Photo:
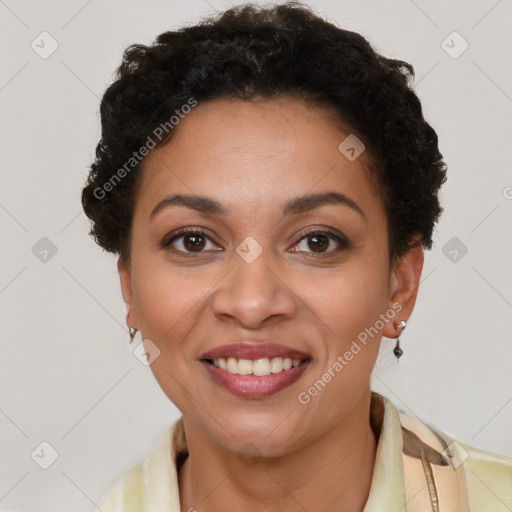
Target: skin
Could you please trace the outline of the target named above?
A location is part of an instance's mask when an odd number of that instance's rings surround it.
[[[377,443],[370,425],[370,375],[378,354],[381,337],[397,338],[398,333],[392,322],[409,319],[415,303],[423,261],[423,248],[418,244],[391,266],[388,257],[388,229],[383,204],[368,171],[367,152],[350,162],[337,147],[351,131],[341,129],[328,110],[288,98],[243,102],[239,100],[218,100],[198,105],[179,123],[170,142],[153,150],[143,162],[142,181],[135,203],[129,264],[117,260],[122,292],[127,309],[127,324],[140,330],[144,340],[151,340],[161,351],[150,367],[162,390],[181,411],[190,454],[179,473],[181,511],[194,507],[202,512],[233,510],[258,511],[322,511],[329,510],[362,511],[369,495]],[[247,337],[271,339],[311,355],[311,365],[296,383],[269,397],[253,399],[235,396],[214,382],[199,359],[206,350]],[[306,406],[298,402],[298,394],[308,389],[346,351],[361,332],[397,303],[403,308]],[[365,216],[344,205],[328,204],[306,213],[282,217],[279,210],[284,202],[297,196],[334,190],[345,195],[357,204]],[[204,195],[215,199],[229,210],[229,215],[205,215],[180,205],[164,208],[150,220],[150,212],[166,195],[175,193]],[[202,228],[207,232],[198,253],[185,235],[164,249],[159,244],[169,233],[186,226]],[[304,238],[306,231],[316,229],[342,233],[350,240],[348,249],[328,238],[321,238],[319,252],[315,252],[314,235]],[[264,252],[249,264],[235,250],[248,235],[255,239]],[[246,464],[239,455],[252,455],[250,442],[260,456],[254,464]]]

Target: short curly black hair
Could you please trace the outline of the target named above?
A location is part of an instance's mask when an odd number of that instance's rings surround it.
[[[133,44],[126,49],[113,83],[108,87],[101,101],[101,138],[96,148],[96,157],[82,191],[82,206],[91,223],[90,234],[104,250],[118,254],[125,262],[129,262],[131,225],[140,169],[141,155],[149,140],[159,146],[172,138],[169,120],[182,112],[187,104],[218,99],[274,98],[278,96],[289,96],[327,107],[363,141],[370,156],[372,176],[378,185],[385,207],[389,230],[389,255],[392,262],[420,242],[426,250],[432,248],[432,233],[442,211],[437,193],[446,179],[446,165],[438,148],[438,135],[424,119],[420,102],[410,85],[415,73],[410,63],[384,57],[376,52],[365,38],[357,33],[342,29],[316,15],[310,7],[297,2],[288,3],[260,7],[253,4],[239,5],[213,17],[207,17],[197,24],[160,34],[151,45]],[[167,130],[154,137],[159,126],[168,126]],[[421,242],[414,238],[421,234]]]

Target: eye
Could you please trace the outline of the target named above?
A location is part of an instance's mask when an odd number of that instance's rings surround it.
[[[326,231],[317,230],[306,233],[295,246],[298,246],[302,243],[306,248],[311,248],[313,253],[322,254],[331,253],[335,251],[340,251],[349,248],[349,242],[345,237]],[[326,250],[330,245],[331,240],[338,244],[338,249]],[[309,252],[298,249],[292,249],[292,252]]]
[[[305,249],[291,249],[292,252],[307,252],[308,247],[313,250],[311,252],[319,255],[328,254],[337,251],[348,249],[350,245],[347,239],[343,236],[327,231],[317,230],[308,231],[293,247],[297,247],[301,244],[306,245]],[[208,241],[215,247],[203,229],[191,227],[182,229],[176,233],[167,236],[161,243],[161,248],[166,248],[178,242],[178,245],[172,247],[173,250],[184,255],[205,252]],[[335,249],[325,250],[330,246],[333,241],[339,246]],[[221,249],[212,249],[215,250],[223,250]]]
[[[186,254],[189,253],[201,253],[207,244],[208,241],[214,245],[206,234],[205,231],[200,228],[184,228],[178,232],[166,237],[161,243],[161,248],[166,248],[172,244],[179,241],[173,248],[175,251]]]

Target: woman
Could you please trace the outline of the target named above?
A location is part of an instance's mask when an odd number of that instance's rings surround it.
[[[408,84],[414,70],[408,63],[379,56],[362,36],[329,24],[298,3],[270,8],[240,6],[194,26],[161,34],[152,46],[134,45],[126,50],[116,81],[107,89],[101,104],[102,136],[82,198],[85,212],[92,222],[91,234],[102,248],[116,254],[131,341],[139,330],[143,340],[141,350],[160,386],[182,414],[160,437],[149,456],[117,479],[98,505],[103,512],[119,511],[332,510],[362,511],[405,510],[478,511],[512,508],[512,460],[463,443],[395,408],[391,401],[370,389],[370,376],[378,354],[381,337],[396,338],[395,356],[403,355],[398,339],[414,309],[423,262],[423,249],[431,249],[433,228],[442,211],[437,194],[446,177],[446,166],[438,149],[436,133],[423,118],[420,102]]]

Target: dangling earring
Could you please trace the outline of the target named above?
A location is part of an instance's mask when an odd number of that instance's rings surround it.
[[[130,343],[129,341],[130,345],[133,341],[135,336],[138,331],[139,330],[132,327],[129,327]]]
[[[400,347],[399,340],[401,333],[405,328],[407,324],[407,322],[403,320],[399,321],[401,322],[396,322],[394,325],[396,330],[400,333],[397,339],[396,345],[393,351],[397,359],[399,362],[399,358],[403,355],[403,351]]]

